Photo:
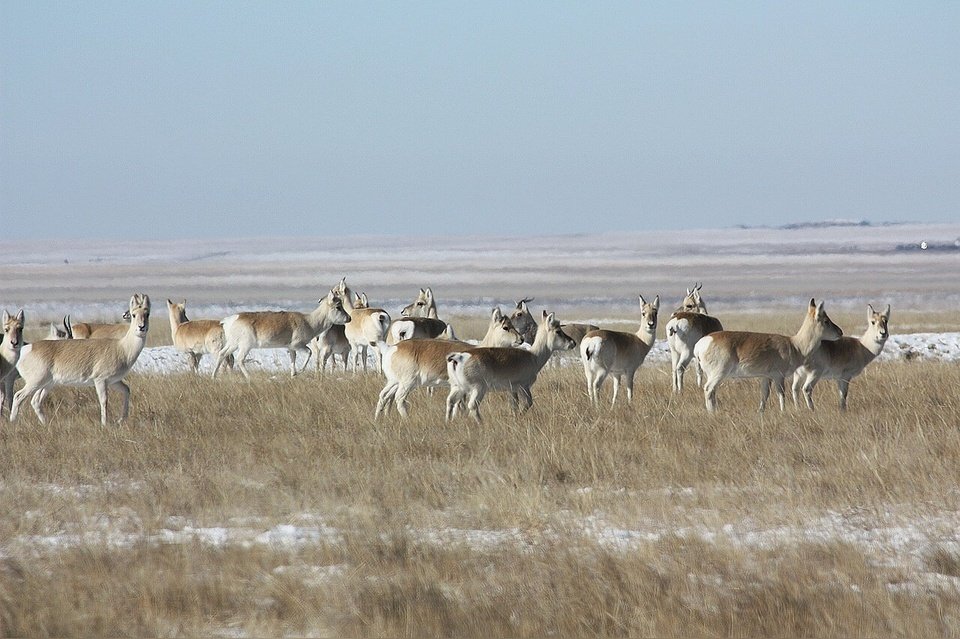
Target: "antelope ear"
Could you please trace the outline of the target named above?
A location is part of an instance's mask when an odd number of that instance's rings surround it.
[[[433,299],[433,295],[432,291],[430,287],[428,287],[425,292],[425,294],[428,300],[432,300]]]
[[[168,307],[172,307],[175,305],[170,298],[167,298],[167,303]]]
[[[543,310],[542,313],[542,320],[544,321],[548,321],[549,317],[547,316],[551,315],[545,310]]]
[[[641,293],[641,295],[638,296],[641,307],[647,304],[646,300],[644,298]]]
[[[502,312],[499,306],[496,306],[492,311],[491,317],[492,321],[501,321],[503,317]]]
[[[426,291],[422,288],[419,289],[420,293],[420,294],[425,295],[426,293]]]
[[[873,315],[877,313],[876,312],[873,307],[872,304],[868,304],[868,321],[870,321],[871,320]]]
[[[825,314],[824,305],[825,301],[822,301],[817,305],[816,310],[816,316],[819,317]]]
[[[4,310],[3,312],[2,321],[5,325],[8,321],[10,321],[11,317],[8,311]]]
[[[659,295],[656,295],[653,304],[654,309],[659,309],[660,303],[660,299]]]
[[[884,318],[887,320],[889,320],[891,309],[890,305],[888,304],[883,314]]]
[[[818,306],[817,305],[814,298],[811,298],[809,303],[809,307],[810,309],[814,309]]]

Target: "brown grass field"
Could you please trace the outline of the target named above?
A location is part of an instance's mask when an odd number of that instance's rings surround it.
[[[839,413],[831,381],[817,387],[818,410],[757,411],[757,381],[728,382],[720,390],[721,411],[708,417],[691,371],[682,397],[672,396],[668,366],[649,362],[639,370],[633,405],[591,407],[579,364],[547,368],[534,388],[535,406],[519,417],[495,394],[481,406],[486,423],[443,420],[444,393],[414,392],[410,420],[371,418],[382,381],[375,375],[256,373],[248,383],[235,373],[213,380],[188,374],[130,375],[131,419],[102,429],[94,389],[55,388],[46,401],[50,424],[41,426],[28,406],[19,422],[0,424],[0,636],[445,636],[484,637],[607,636],[960,637],[960,366],[955,363],[898,360],[873,363],[851,386],[849,412]],[[525,238],[268,238],[166,242],[0,242],[4,305],[27,309],[28,341],[44,336],[47,322],[72,312],[75,321],[117,321],[132,292],[147,291],[155,302],[148,346],[171,343],[164,298],[188,299],[192,317],[276,304],[304,310],[346,273],[352,286],[394,313],[422,286],[433,285],[443,318],[451,319],[460,337],[479,338],[487,318],[473,309],[535,295],[534,313],[549,303],[563,322],[605,317],[615,329],[636,330],[636,293],[663,299],[658,338],[683,289],[703,280],[705,300],[728,329],[795,333],[810,295],[825,299],[830,316],[850,335],[863,331],[867,303],[893,306],[893,334],[957,331],[956,252],[898,251],[903,242],[954,240],[960,226],[943,224],[801,230],[735,229]]]
[[[960,368],[955,364],[876,362],[851,386],[850,411],[839,413],[832,382],[817,387],[818,409],[757,412],[757,381],[728,382],[720,389],[721,412],[707,417],[692,372],[683,396],[671,396],[668,368],[646,365],[639,371],[634,405],[590,407],[579,365],[546,369],[534,388],[535,406],[527,415],[514,416],[501,396],[483,402],[484,423],[442,421],[444,393],[414,393],[411,420],[371,419],[381,380],[375,375],[257,375],[253,377],[129,376],[133,405],[129,421],[102,429],[93,389],[56,389],[47,399],[50,424],[42,427],[29,409],[16,424],[3,423],[0,440],[0,634],[6,636],[754,636],[957,636],[960,632],[960,428]],[[793,333],[800,317],[785,311],[738,317],[744,326]],[[894,331],[948,329],[934,316],[895,311]],[[150,342],[169,343],[165,316],[155,312]],[[862,313],[833,316],[851,333],[862,331]],[[459,331],[470,338],[480,330],[479,319]]]

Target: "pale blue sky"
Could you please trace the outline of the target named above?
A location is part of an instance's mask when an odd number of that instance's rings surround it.
[[[843,3],[435,2],[0,2],[0,238],[114,238],[431,233],[527,234],[708,227],[846,218],[930,221],[960,220],[960,3]]]

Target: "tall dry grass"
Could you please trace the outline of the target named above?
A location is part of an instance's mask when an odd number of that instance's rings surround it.
[[[851,388],[850,412],[840,414],[828,382],[817,388],[819,410],[756,413],[757,383],[744,380],[723,386],[721,413],[706,416],[698,390],[672,397],[667,368],[642,367],[633,406],[591,408],[579,367],[546,370],[534,388],[536,406],[527,416],[514,416],[505,401],[493,395],[483,406],[486,424],[442,421],[444,394],[415,393],[410,421],[371,419],[381,381],[375,376],[226,377],[214,380],[189,374],[130,378],[133,406],[129,422],[101,429],[92,389],[57,389],[48,397],[49,425],[40,425],[30,411],[0,432],[0,623],[5,635],[113,635],[282,634],[392,636],[697,635],[701,636],[948,635],[959,633],[955,530],[960,472],[960,366],[907,362],[874,364]],[[823,518],[845,522],[852,530],[911,524],[938,542],[896,550],[849,533],[796,535]],[[289,525],[316,533],[297,543],[257,541],[255,535]],[[225,544],[216,540],[220,529],[253,531]],[[634,530],[625,543],[616,535]]]

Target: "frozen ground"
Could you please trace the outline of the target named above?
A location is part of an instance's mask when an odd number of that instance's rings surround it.
[[[516,528],[500,529],[467,529],[451,527],[410,528],[405,531],[414,542],[444,546],[464,544],[482,553],[508,545],[534,551],[539,546],[548,547],[563,535],[582,536],[610,549],[625,552],[672,537],[701,540],[707,543],[739,547],[747,551],[769,550],[798,543],[849,543],[860,549],[878,565],[899,569],[900,580],[889,588],[960,588],[960,579],[928,571],[925,559],[938,549],[960,552],[956,531],[960,524],[960,512],[910,505],[902,509],[893,506],[882,511],[855,509],[843,512],[830,511],[807,517],[797,514],[788,522],[766,525],[747,519],[706,524],[701,520],[678,526],[643,517],[626,525],[612,525],[600,512],[583,516],[561,511],[550,516],[551,526],[529,531]],[[159,530],[146,531],[138,516],[129,508],[113,512],[100,514],[77,522],[59,521],[57,529],[11,538],[4,543],[5,551],[19,554],[44,553],[77,546],[103,546],[126,549],[142,543],[155,544],[197,543],[217,548],[262,546],[280,550],[320,544],[341,545],[350,530],[337,528],[318,513],[301,513],[280,524],[255,517],[232,518],[218,525],[201,525],[180,517],[170,517]],[[318,582],[344,574],[349,565],[314,566],[298,565],[286,567],[307,581]],[[695,503],[699,496],[694,488],[668,489],[676,501]],[[77,491],[77,487],[47,486],[55,493]],[[580,493],[592,491],[587,487],[573,490]]]

